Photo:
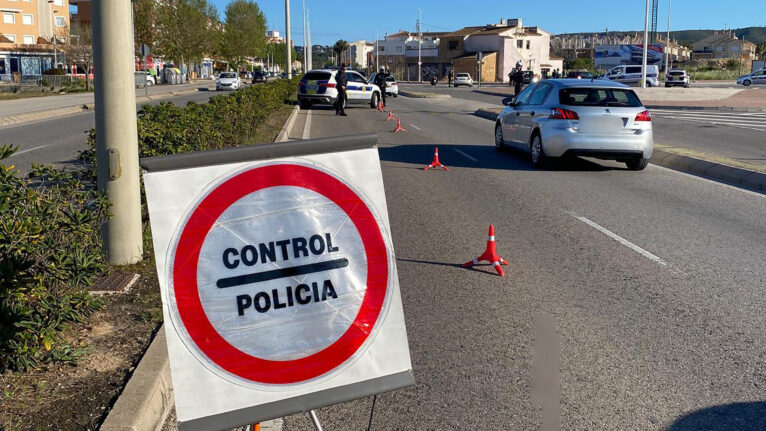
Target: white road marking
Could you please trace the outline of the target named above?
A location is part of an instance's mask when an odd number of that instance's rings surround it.
[[[306,110],[306,118],[303,131],[302,138],[304,140],[310,139],[311,123],[312,115],[312,111],[310,108]]]
[[[663,266],[667,266],[666,262],[657,256],[632,243],[618,235],[590,220],[585,217],[570,213],[574,217],[606,235],[614,240],[647,258]]]
[[[410,124],[410,126],[420,131],[421,130],[423,130],[417,126],[413,124]]]
[[[664,170],[678,174],[686,175],[692,178],[702,181],[714,184],[751,195],[757,197],[762,198],[766,198],[766,194],[761,193],[745,189],[740,187],[709,179],[693,174],[682,172],[676,171],[676,170],[653,164],[649,164],[651,165],[647,168],[656,169],[660,169]]]
[[[52,145],[54,144],[47,144],[45,145],[44,145],[28,149],[15,152],[11,157],[38,150],[43,149]]]
[[[454,149],[454,151],[455,151],[472,161],[474,162],[478,162],[478,159],[475,158],[464,152],[459,149]]]

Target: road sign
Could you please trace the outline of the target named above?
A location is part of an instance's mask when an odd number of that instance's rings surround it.
[[[140,53],[141,57],[146,58],[151,52],[151,50],[149,46],[145,44],[142,44],[140,47]]]
[[[282,146],[279,159],[268,157],[269,146],[254,150],[248,162],[243,162],[242,150],[226,150],[198,157],[202,164],[176,169],[153,169],[151,160],[144,175],[161,287],[178,419],[182,429],[204,429],[212,423],[219,428],[238,426],[405,386],[413,382],[377,150],[368,148],[286,157]],[[307,146],[310,141],[280,145],[316,151],[320,146]],[[230,157],[227,163],[220,163],[220,157]]]

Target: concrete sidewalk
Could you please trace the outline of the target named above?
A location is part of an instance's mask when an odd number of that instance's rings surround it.
[[[85,111],[94,109],[95,105],[93,101],[94,97],[93,93],[81,93],[77,94],[13,100],[0,102],[0,128],[10,126],[76,114]],[[195,93],[199,91],[214,91],[213,83],[205,81],[186,84],[157,86],[149,88],[146,96],[143,88],[136,90],[136,102],[140,103],[182,95]]]
[[[94,93],[78,93],[70,94],[29,98],[0,101],[0,118],[16,115],[38,112],[47,111],[86,105],[94,103]],[[197,81],[185,84],[173,85],[158,85],[149,87],[147,92],[150,97],[170,94],[182,91],[194,90],[197,91],[201,88],[214,89],[215,81],[207,80],[209,81]],[[144,97],[146,91],[142,88],[136,88],[136,99]]]

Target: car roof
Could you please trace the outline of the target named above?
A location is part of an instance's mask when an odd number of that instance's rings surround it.
[[[625,89],[630,87],[624,84],[612,81],[595,79],[591,80],[575,79],[563,78],[565,79],[550,79],[539,82],[548,82],[554,84],[559,87],[564,88],[614,88]]]

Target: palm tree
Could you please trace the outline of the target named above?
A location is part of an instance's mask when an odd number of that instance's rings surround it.
[[[345,52],[349,47],[349,43],[342,39],[339,39],[334,45],[332,49],[334,54],[336,58],[337,59],[336,64],[340,63],[340,58],[341,54]]]

